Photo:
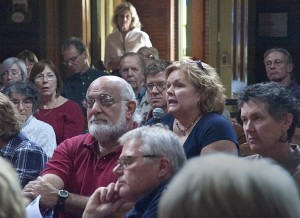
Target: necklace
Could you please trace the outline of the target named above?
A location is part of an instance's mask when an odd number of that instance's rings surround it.
[[[56,106],[58,102],[58,98],[57,98],[53,107],[51,108],[50,109],[50,110],[43,114],[40,113],[40,111],[37,111],[37,114],[40,116],[45,116],[49,114]]]
[[[176,119],[175,123],[180,132],[182,132],[182,133],[185,137],[186,133],[186,131],[193,126],[198,119],[203,115],[199,114],[190,125],[189,125],[183,129],[179,126],[179,121]]]

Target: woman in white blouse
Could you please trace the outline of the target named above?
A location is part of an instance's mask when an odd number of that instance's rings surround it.
[[[123,54],[127,52],[137,52],[139,48],[145,46],[149,47],[153,46],[147,33],[141,31],[141,24],[136,10],[134,6],[129,2],[124,2],[119,5],[115,8],[114,15],[112,21],[114,28],[114,32],[109,35],[106,40],[105,49],[105,56],[104,63],[105,67],[109,70],[115,70],[119,69],[119,61]]]
[[[37,109],[39,105],[39,95],[35,87],[31,82],[25,81],[21,81],[13,84],[9,84],[3,91],[15,105],[23,122],[23,126],[21,130],[24,134],[25,133],[29,140],[34,143],[41,147],[48,157],[51,157],[57,145],[56,142],[56,138],[55,133],[52,127],[48,124],[42,121],[36,119],[33,114]]]

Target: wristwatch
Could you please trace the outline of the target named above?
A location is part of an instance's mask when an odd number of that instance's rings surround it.
[[[63,211],[64,209],[64,205],[65,201],[69,196],[69,192],[65,190],[59,190],[58,193],[58,200],[56,205],[55,208],[56,211]]]

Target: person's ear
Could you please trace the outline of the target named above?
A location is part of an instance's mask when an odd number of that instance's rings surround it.
[[[85,51],[81,54],[83,55],[85,59],[88,59],[88,56],[87,51]]]
[[[293,71],[294,65],[292,63],[288,63],[287,65],[288,71],[289,73]]]
[[[157,174],[158,178],[164,178],[169,174],[171,174],[171,165],[170,160],[165,157],[161,157],[159,160],[159,169]]]
[[[136,109],[136,102],[134,101],[128,101],[127,103],[127,107],[126,116],[128,119],[132,117]]]
[[[283,128],[286,132],[291,126],[293,121],[293,115],[290,113],[286,113],[288,114],[284,115],[283,120]]]

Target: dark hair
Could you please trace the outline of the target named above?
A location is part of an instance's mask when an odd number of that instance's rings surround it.
[[[38,62],[38,58],[37,57],[32,51],[28,50],[24,50],[20,52],[17,56],[17,58],[18,58],[25,61],[27,59],[31,62],[36,63]]]
[[[60,74],[55,66],[51,61],[46,60],[42,60],[34,64],[34,65],[31,71],[30,78],[29,76],[29,81],[31,81],[34,85],[34,82],[36,75],[40,74],[45,68],[47,66],[53,71],[57,79],[56,97],[57,96],[61,95],[61,94],[63,90],[63,82],[61,77]]]
[[[120,62],[120,70],[121,68],[121,63],[124,58],[129,57],[136,57],[138,58],[139,64],[141,68],[142,73],[145,75],[146,68],[146,64],[144,59],[142,55],[134,52],[126,52],[121,58],[119,64]]]
[[[300,117],[300,104],[299,100],[295,98],[287,88],[279,83],[275,82],[265,82],[251,85],[247,87],[242,93],[238,100],[238,104],[240,109],[244,103],[246,103],[250,101],[259,102],[265,103],[267,109],[270,115],[276,120],[282,119],[285,114],[290,113],[293,115],[293,119],[291,127],[287,131],[289,143],[293,136]]]
[[[83,54],[85,51],[88,57],[89,55],[88,47],[85,44],[80,38],[76,37],[72,37],[68,39],[63,43],[61,50],[62,48],[62,53],[66,50],[72,45],[73,45],[80,54]]]
[[[171,65],[171,62],[170,61],[160,60],[155,60],[146,68],[145,73],[145,79],[146,81],[147,77],[149,74],[154,75],[159,73],[163,71],[169,66]]]
[[[18,81],[18,82],[11,84],[8,85],[4,88],[3,93],[10,98],[11,96],[11,94],[20,94],[25,96],[26,98],[27,99],[31,101],[33,106],[32,107],[32,113],[35,113],[39,106],[40,101],[40,97],[38,92],[32,82],[28,81]]]

